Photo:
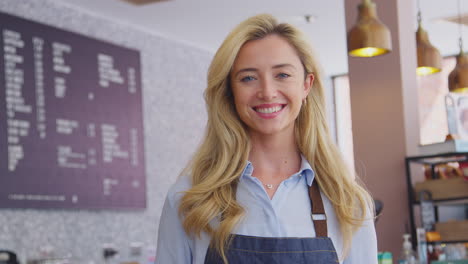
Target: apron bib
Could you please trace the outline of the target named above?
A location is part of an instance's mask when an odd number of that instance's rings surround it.
[[[310,263],[323,264],[334,264],[339,263],[336,251],[332,242],[327,233],[327,223],[323,203],[316,180],[309,189],[309,195],[311,202],[312,214],[312,218],[316,234],[316,238],[274,237],[260,237],[240,235],[234,234],[230,244],[226,251],[226,256],[228,260],[229,264],[302,264]],[[224,264],[220,256],[217,251],[209,247],[205,259],[205,264]]]

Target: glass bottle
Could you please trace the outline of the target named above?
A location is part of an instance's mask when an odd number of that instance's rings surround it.
[[[402,250],[400,256],[398,260],[398,264],[418,264],[416,255],[412,248],[411,242],[409,241],[410,235],[408,234],[404,234],[403,237],[404,241],[403,242]]]

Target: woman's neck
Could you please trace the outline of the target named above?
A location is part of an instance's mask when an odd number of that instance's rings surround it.
[[[280,134],[272,135],[251,135],[251,144],[252,148],[249,155],[249,161],[254,165],[254,176],[267,180],[270,179],[284,179],[295,173],[300,169],[301,159],[300,152],[295,141],[294,133],[289,133],[289,135]]]

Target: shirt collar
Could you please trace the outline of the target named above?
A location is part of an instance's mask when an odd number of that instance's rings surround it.
[[[301,164],[300,169],[298,173],[299,175],[303,175],[306,177],[306,181],[309,186],[311,186],[315,176],[315,173],[310,164],[305,157],[301,154]],[[243,178],[248,176],[252,176],[253,170],[254,169],[252,163],[248,160],[240,178],[240,180],[243,180]]]
[[[240,179],[242,180],[244,177],[248,176],[252,176],[253,170],[253,166],[251,162],[249,161],[247,161],[247,163],[243,171]]]
[[[307,184],[310,186],[312,185],[315,175],[315,173],[310,164],[305,157],[301,154],[301,167],[299,172],[305,175]]]

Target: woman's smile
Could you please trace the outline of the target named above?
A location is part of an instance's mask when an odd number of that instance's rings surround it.
[[[280,114],[287,105],[288,104],[262,104],[252,108],[257,114],[260,117],[266,119],[270,119],[274,118]]]

